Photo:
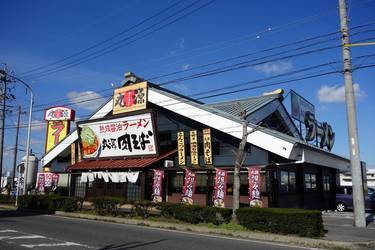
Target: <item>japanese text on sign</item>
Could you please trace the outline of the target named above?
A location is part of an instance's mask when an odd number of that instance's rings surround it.
[[[205,165],[211,165],[213,164],[212,160],[212,156],[211,131],[208,127],[207,129],[203,129],[203,139],[204,159]]]
[[[224,201],[226,195],[227,177],[227,171],[225,170],[218,169],[216,168],[215,184],[214,201],[214,205],[217,207],[223,207],[225,206]]]
[[[249,191],[249,197],[250,205],[253,206],[261,206],[261,183],[260,168],[254,167],[256,168],[248,168]]]
[[[185,148],[184,133],[183,131],[179,131],[178,133],[177,131],[177,138],[178,156],[178,164],[181,166],[185,166],[186,162],[185,153]]]
[[[164,174],[164,171],[162,170],[154,170],[153,187],[153,195],[152,193],[153,198],[153,202],[162,202],[162,186]]]
[[[47,122],[47,134],[45,150],[47,152],[50,150],[62,140],[65,138],[69,131],[69,121],[64,121],[52,120]]]
[[[82,150],[83,158],[109,157],[122,156],[128,156],[149,155],[156,154],[155,136],[154,135],[153,125],[150,112],[143,114],[113,119],[105,121],[88,122],[79,124],[80,129],[80,135]]]
[[[191,130],[190,133],[190,146],[191,164],[194,165],[199,165],[198,151],[198,147],[197,132],[196,130]]]
[[[196,175],[193,171],[186,169],[184,184],[182,198],[182,202],[188,204],[192,205],[193,203],[193,196],[195,192],[196,180]]]
[[[141,110],[146,108],[147,100],[147,82],[143,82],[141,83],[135,84],[116,89],[115,88],[113,99],[113,114],[118,114],[132,111]]]

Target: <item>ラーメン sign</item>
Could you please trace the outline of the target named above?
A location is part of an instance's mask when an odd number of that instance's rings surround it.
[[[305,117],[305,113],[308,112],[315,114],[315,108],[312,104],[302,97],[295,92],[293,91],[291,91],[291,111],[292,117],[296,119],[301,122],[303,122]]]
[[[47,135],[45,148],[45,152],[49,151],[61,141],[66,137],[69,132],[69,121],[57,120],[47,121],[47,130],[46,135]]]
[[[104,120],[100,120],[83,122],[78,124],[80,140],[83,158],[118,157],[149,155],[157,155],[157,149],[153,121],[151,113],[144,113],[142,114]]]
[[[114,90],[113,101],[113,114],[117,114],[146,109],[147,99],[147,82],[139,83],[119,88]]]

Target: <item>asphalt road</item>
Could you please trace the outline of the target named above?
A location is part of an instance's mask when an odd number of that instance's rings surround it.
[[[228,237],[198,234],[190,232],[180,232],[172,230],[156,229],[140,226],[128,225],[59,217],[50,215],[41,215],[30,213],[22,213],[14,211],[0,211],[0,249],[100,249],[111,249],[115,250],[126,249],[151,249],[155,250],[160,249],[213,249],[217,250],[224,249],[305,249],[303,248],[265,242],[254,241],[237,239]]]

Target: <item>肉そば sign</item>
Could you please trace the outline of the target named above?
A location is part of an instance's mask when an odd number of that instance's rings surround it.
[[[90,121],[78,124],[79,127],[82,153],[83,158],[119,157],[129,156],[152,155],[158,154],[155,142],[155,135],[151,113],[142,114],[116,118],[108,120]]]

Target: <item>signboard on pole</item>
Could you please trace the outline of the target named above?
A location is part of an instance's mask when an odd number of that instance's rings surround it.
[[[133,111],[146,109],[147,101],[147,82],[143,82],[135,84],[115,89],[113,97],[113,114],[119,114]]]
[[[203,149],[204,159],[205,165],[209,165],[209,166],[213,164],[212,157],[212,149],[211,136],[211,132],[210,128],[205,128],[207,129],[203,129]]]
[[[295,92],[293,91],[291,91],[291,112],[292,117],[296,119],[301,122],[304,122],[305,117],[305,113],[308,111],[313,114],[315,114],[315,109],[314,105],[309,102],[301,96]]]
[[[153,183],[153,192],[152,196],[153,202],[162,202],[162,186],[164,175],[164,170],[156,170],[155,168],[154,172]]]
[[[199,164],[198,150],[198,146],[197,131],[197,130],[191,130],[190,133],[190,149],[191,165],[196,166],[200,165]]]
[[[157,155],[157,148],[153,122],[151,113],[144,113],[142,114],[134,115],[125,117],[115,118],[107,120],[85,121],[87,122],[78,123],[80,143],[81,143],[82,155],[84,159],[108,157],[122,157],[148,155]]]
[[[224,200],[226,195],[227,181],[227,173],[228,171],[216,168],[215,183],[215,189],[213,198],[214,206],[219,207],[225,207],[225,205]]]
[[[182,202],[186,204],[193,205],[193,196],[195,192],[196,182],[196,173],[193,171],[186,169],[185,176],[184,185],[183,187]]]
[[[56,120],[52,120],[47,122],[46,141],[45,152],[49,151],[65,138],[69,132],[69,121]]]
[[[184,166],[186,165],[185,150],[185,146],[184,131],[178,131],[177,134],[177,138],[178,156],[178,162],[179,166]]]
[[[262,206],[261,195],[261,183],[260,168],[258,167],[250,167],[252,168],[248,168],[248,172],[249,190],[249,198],[250,206]]]

